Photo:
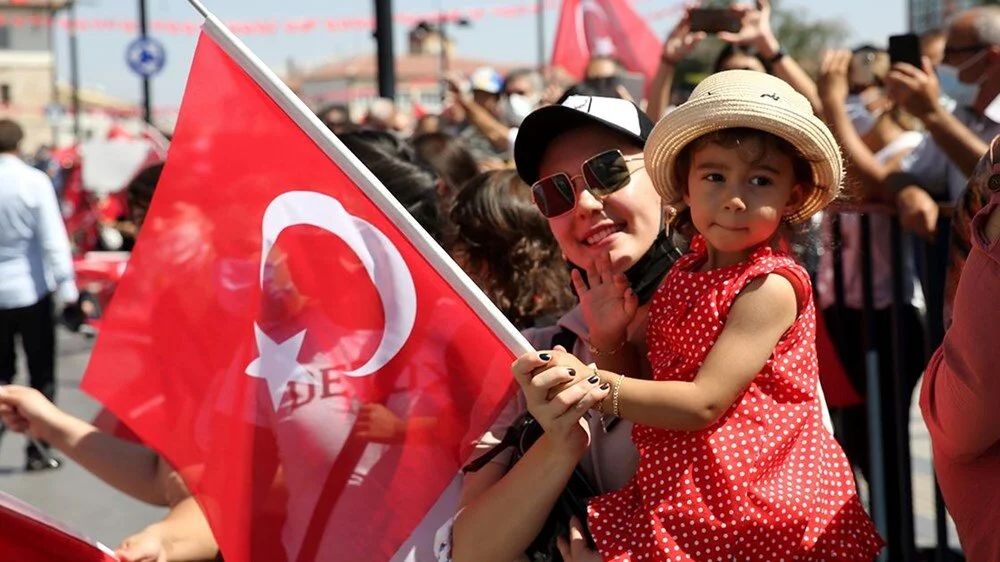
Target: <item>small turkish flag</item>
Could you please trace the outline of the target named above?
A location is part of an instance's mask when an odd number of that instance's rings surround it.
[[[132,257],[104,321],[83,387],[178,468],[205,512],[227,560],[278,561],[428,559],[434,534],[454,511],[457,476],[474,443],[512,396],[510,362],[529,346],[363,166],[213,17],[209,17],[198,43],[167,164]]]
[[[112,552],[105,546],[77,533],[33,507],[7,494],[0,492],[0,560],[23,562],[50,562],[54,560],[71,560],[75,562],[112,562],[116,560]]]
[[[576,79],[582,79],[587,65],[592,56],[611,56],[618,60],[627,70],[645,75],[647,83],[652,81],[658,65],[661,43],[647,23],[633,8],[628,0],[564,0],[557,29],[553,48],[552,65],[561,67]]]

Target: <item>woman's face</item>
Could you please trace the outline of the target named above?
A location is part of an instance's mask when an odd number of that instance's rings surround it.
[[[735,53],[720,64],[720,71],[733,70],[749,70],[759,72],[766,73],[766,69],[763,64],[757,57],[748,55],[743,53]]]
[[[642,154],[642,150],[611,131],[599,126],[592,126],[567,132],[552,141],[541,162],[540,177],[545,177],[562,172],[574,178],[574,185],[577,190],[577,205],[569,213],[549,220],[549,225],[567,260],[578,266],[586,268],[600,255],[610,253],[614,272],[624,272],[647,252],[661,229],[662,204],[643,165],[643,161],[638,159],[629,163],[631,174],[630,184],[601,200],[586,190],[580,167],[588,159],[609,150],[619,149],[627,157]]]

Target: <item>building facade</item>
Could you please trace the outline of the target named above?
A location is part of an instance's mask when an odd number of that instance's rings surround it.
[[[908,9],[910,31],[917,33],[922,33],[929,30],[942,29],[946,26],[949,18],[964,10],[976,6],[990,4],[990,0],[909,0]]]
[[[66,6],[66,0],[0,0],[0,116],[13,118],[21,124],[25,131],[24,148],[29,151],[43,144],[52,144],[53,130],[46,117],[46,108],[56,100],[55,83],[55,57],[52,47],[54,30],[51,22],[57,12]]]

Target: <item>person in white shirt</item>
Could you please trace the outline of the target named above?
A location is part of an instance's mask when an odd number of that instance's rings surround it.
[[[0,280],[0,385],[10,384],[16,373],[15,339],[19,337],[26,356],[31,385],[52,401],[55,391],[55,292],[63,304],[74,304],[78,299],[69,241],[51,180],[45,173],[26,164],[17,156],[24,131],[16,122],[4,118],[0,123]],[[26,471],[56,467],[59,463],[50,463],[47,455],[32,443],[27,448]]]

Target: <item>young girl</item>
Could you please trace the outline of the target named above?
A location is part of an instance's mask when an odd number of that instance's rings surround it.
[[[681,219],[696,230],[691,252],[675,264],[653,298],[647,336],[652,380],[641,380],[637,356],[626,342],[625,328],[636,309],[636,299],[619,276],[610,274],[609,259],[598,260],[587,270],[587,279],[574,273],[574,282],[592,335],[591,344],[599,371],[560,351],[524,355],[515,365],[515,376],[531,377],[531,384],[570,398],[600,384],[609,389],[598,410],[635,422],[632,436],[641,456],[635,477],[622,489],[591,500],[588,526],[605,560],[872,560],[883,544],[857,497],[851,470],[839,446],[822,424],[814,338],[815,313],[809,276],[786,251],[782,231],[811,217],[836,197],[844,171],[834,136],[812,112],[809,102],[779,78],[740,69],[711,75],[696,88],[689,101],[668,115],[654,128],[645,150],[646,168],[665,203],[686,203]]]

